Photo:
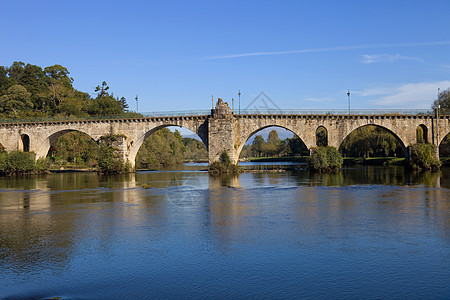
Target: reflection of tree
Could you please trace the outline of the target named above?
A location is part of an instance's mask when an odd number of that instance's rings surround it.
[[[326,173],[328,172],[322,173],[314,172],[310,172],[310,180],[312,185],[336,186],[340,186],[344,184],[344,177],[342,173],[341,172],[333,173]]]
[[[48,268],[57,269],[63,269],[69,262],[75,246],[80,245],[82,236],[96,231],[96,237],[101,243],[102,247],[108,248],[116,233],[116,217],[111,213],[105,213],[105,206],[111,206],[113,202],[123,203],[135,199],[135,188],[134,174],[106,178],[102,177],[105,181],[99,181],[99,176],[94,173],[62,173],[45,176],[21,177],[3,177],[0,181],[0,189],[11,189],[0,193],[0,268],[8,267],[21,271],[40,270]],[[134,211],[130,213],[131,207],[123,205],[120,216],[126,215],[128,221],[134,222],[137,217]],[[90,204],[100,201],[101,205],[91,206],[87,209],[73,209],[81,203]],[[101,188],[110,186],[110,190],[106,189]]]
[[[52,210],[50,193],[43,191],[29,191],[19,192],[13,191],[0,194],[0,200],[3,206],[7,207],[0,210],[0,268],[5,268],[4,263],[8,266],[13,265],[15,269],[21,272],[30,272],[30,270],[39,270],[50,267],[57,269],[63,269],[68,262],[74,247],[73,232],[74,228],[73,225],[74,219],[65,215],[54,213],[47,213]],[[38,212],[48,212],[46,213],[36,213]]]

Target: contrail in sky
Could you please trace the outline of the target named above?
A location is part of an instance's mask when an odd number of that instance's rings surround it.
[[[389,48],[410,47],[431,46],[450,45],[450,41],[440,41],[438,42],[407,43],[389,44],[358,45],[319,48],[315,48],[296,50],[281,51],[253,52],[236,54],[216,56],[212,56],[203,58],[205,60],[213,60],[228,59],[245,57],[260,56],[282,55],[312,53],[325,52],[340,51],[360,49],[381,48]]]

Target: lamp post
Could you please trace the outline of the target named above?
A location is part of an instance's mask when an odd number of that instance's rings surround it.
[[[349,89],[347,93],[348,99],[348,113],[350,116],[350,91]]]
[[[232,98],[232,110],[234,114],[234,98]]]
[[[240,89],[238,93],[239,99],[239,115],[240,113],[240,95],[241,97]]]

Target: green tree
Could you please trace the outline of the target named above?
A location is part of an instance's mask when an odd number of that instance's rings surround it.
[[[95,92],[98,92],[97,97],[90,102],[87,108],[87,112],[91,115],[98,116],[113,116],[120,115],[125,113],[126,108],[124,104],[121,100],[115,98],[108,93],[109,87],[104,80],[103,83],[95,88]]]
[[[423,130],[421,126],[418,126],[416,129],[416,139],[417,143],[425,143],[425,141],[423,135]]]
[[[253,154],[255,157],[259,157],[261,156],[263,152],[263,148],[265,144],[265,140],[264,139],[261,135],[256,135],[252,143],[252,148]]]
[[[0,66],[0,95],[2,95],[7,89],[10,85],[10,80],[8,76],[8,70],[4,66]]]
[[[413,169],[426,170],[431,170],[435,171],[439,169],[441,165],[440,161],[438,159],[435,155],[437,150],[435,145],[422,143],[418,143],[411,146],[411,156],[409,160],[409,164]]]
[[[44,68],[44,71],[47,77],[47,80],[49,84],[50,85],[56,82],[60,82],[65,86],[69,88],[72,88],[73,78],[69,76],[70,72],[64,67],[60,65],[55,65]]]
[[[109,90],[109,86],[107,85],[106,81],[103,81],[101,85],[99,85],[95,88],[95,92],[98,92],[98,98],[100,97],[109,96],[109,93],[107,91]]]
[[[8,89],[4,95],[0,97],[0,111],[4,114],[9,117],[18,117],[22,115],[27,112],[31,111],[33,107],[33,104],[31,100],[31,93],[27,91],[27,89],[21,85],[15,84],[8,88]]]
[[[267,143],[263,144],[263,151],[265,156],[272,156],[279,155],[281,146],[280,140],[278,134],[276,130],[271,130],[268,136]]]
[[[343,155],[347,157],[369,157],[373,156],[377,157],[396,156],[401,156],[403,153],[401,144],[391,133],[384,129],[376,126],[368,125],[357,129],[347,136],[342,143],[340,149]]]
[[[121,157],[118,156],[117,150],[114,146],[114,142],[117,140],[118,136],[114,135],[109,136],[103,136],[99,141],[99,150],[98,165],[100,173],[111,174],[116,174],[127,173],[131,171],[131,167],[129,163],[124,161]]]
[[[320,147],[324,147],[328,146],[328,137],[327,130],[323,127],[321,126],[317,129],[316,134],[316,145]]]
[[[447,134],[442,141],[439,147],[439,152],[440,156],[446,157],[450,157],[450,134]]]
[[[286,139],[288,148],[288,154],[292,156],[301,155],[309,155],[309,151],[304,143],[298,136],[294,136],[294,137]]]
[[[168,128],[163,128],[150,135],[144,142],[137,155],[136,162],[137,168],[156,168],[165,167],[182,163],[184,162],[184,151],[185,147],[180,133],[176,130],[174,134]]]
[[[14,84],[20,84],[24,73],[25,63],[24,63],[20,61],[19,62],[15,61],[8,69],[9,78],[11,79],[13,85]]]
[[[184,159],[187,160],[195,160],[193,161],[207,160],[208,158],[208,153],[206,148],[203,142],[193,138],[191,138],[186,137],[182,139],[184,146],[185,149],[184,154]]]
[[[341,155],[336,148],[332,147],[316,147],[312,149],[312,153],[308,160],[308,166],[310,170],[315,171],[322,172],[326,172],[335,171],[342,167],[343,159]]]
[[[99,116],[114,116],[123,114],[124,112],[122,105],[115,99],[111,96],[107,95],[107,96],[98,97],[90,102],[87,108],[88,115]]]
[[[53,142],[49,151],[48,156],[52,161],[58,165],[65,165],[67,162],[75,165],[92,167],[97,165],[99,153],[99,145],[89,136],[81,132],[74,131],[63,135]]]
[[[271,144],[275,144],[275,145],[279,143],[280,141],[278,134],[279,133],[275,130],[271,130],[269,133],[267,141],[267,143]]]
[[[433,102],[432,109],[437,109],[440,104],[440,113],[443,114],[449,114],[450,112],[450,88],[448,89],[443,91],[439,93],[438,98]]]
[[[433,110],[436,110],[440,104],[439,114],[450,114],[450,88],[448,88],[438,94],[438,98],[433,102],[432,107]],[[446,156],[446,157],[450,156],[450,135],[447,135],[442,141],[439,147],[439,152],[441,156]]]

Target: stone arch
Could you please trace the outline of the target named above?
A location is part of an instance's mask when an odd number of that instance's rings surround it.
[[[36,153],[36,157],[39,158],[46,157],[51,146],[53,142],[57,140],[58,138],[67,133],[76,131],[79,132],[83,133],[89,136],[94,140],[95,140],[90,134],[86,132],[81,130],[69,129],[62,129],[64,130],[59,130],[52,133],[43,141],[41,143],[37,149],[35,149]]]
[[[416,129],[416,142],[419,143],[427,143],[429,142],[428,135],[428,129],[426,125],[422,124],[420,124]]]
[[[236,150],[235,155],[235,159],[237,163],[243,148],[248,140],[253,136],[259,132],[267,128],[274,127],[282,128],[291,132],[301,140],[308,150],[309,148],[301,137],[292,129],[287,126],[278,125],[270,124],[272,125],[268,125],[255,129],[248,134],[241,138],[239,146]]]
[[[28,152],[30,151],[30,139],[29,135],[25,134],[21,134],[19,141],[19,151]]]
[[[347,133],[342,140],[339,145],[338,149],[341,149],[342,145],[347,137],[352,133],[361,128],[369,126],[373,126],[376,127],[381,128],[391,134],[399,143],[402,148],[404,156],[405,157],[409,156],[408,155],[407,151],[407,147],[400,137],[394,132],[388,128],[385,127],[377,124],[364,124],[366,125],[359,126],[353,130]]]
[[[137,154],[146,139],[151,135],[157,131],[164,128],[171,127],[178,127],[187,129],[198,135],[201,140],[205,145],[208,151],[208,146],[207,135],[197,132],[188,126],[181,126],[178,124],[167,123],[169,124],[158,125],[138,135],[133,139],[129,143],[129,153],[128,160],[134,167]]]
[[[315,135],[316,137],[316,146],[328,146],[328,131],[325,127],[321,125],[322,126],[317,127]]]
[[[450,157],[450,132],[448,132],[441,140],[438,146],[439,150],[439,155],[445,157]]]

